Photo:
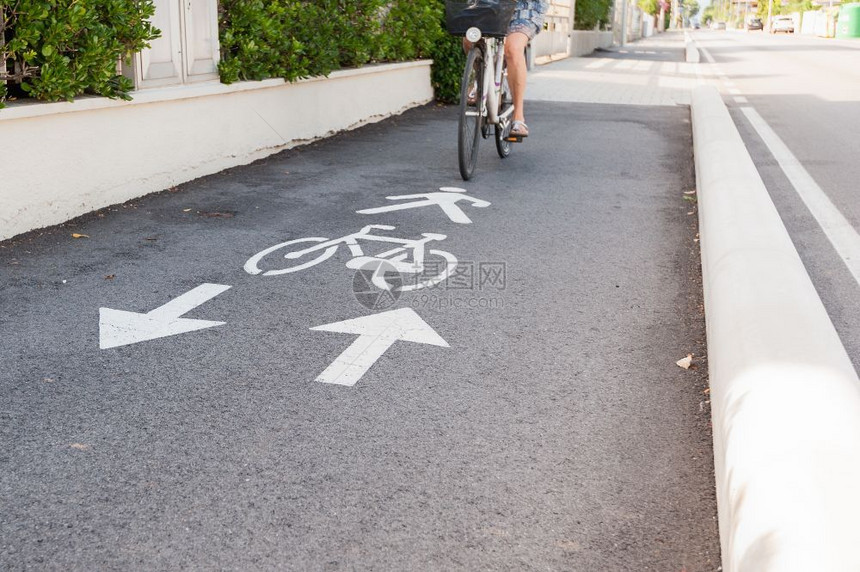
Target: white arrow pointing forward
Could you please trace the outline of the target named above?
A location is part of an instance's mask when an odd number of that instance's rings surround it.
[[[442,338],[410,307],[382,313],[311,328],[315,331],[326,331],[359,335],[358,339],[337,358],[331,365],[315,379],[320,382],[349,386],[353,386],[394,343],[399,340],[449,347],[448,343]]]
[[[222,325],[226,322],[220,322],[183,318],[179,317],[232,287],[224,285],[205,283],[159,307],[145,314],[104,308],[100,308],[100,349],[107,349],[140,342]]]

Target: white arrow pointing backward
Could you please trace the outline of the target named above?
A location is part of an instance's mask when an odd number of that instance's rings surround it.
[[[206,283],[145,314],[104,308],[100,308],[100,349],[106,349],[222,325],[226,322],[221,322],[181,318],[180,316],[222,293],[232,286]]]
[[[398,340],[448,347],[448,343],[442,338],[411,308],[404,308],[378,314],[311,328],[311,330],[356,334],[360,337],[336,359],[331,365],[315,379],[320,382],[349,386],[353,386],[388,349]]]

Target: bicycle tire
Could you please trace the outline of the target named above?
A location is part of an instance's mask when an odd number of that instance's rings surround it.
[[[480,46],[476,45],[472,47],[468,54],[461,83],[459,123],[458,121],[458,154],[460,174],[464,180],[470,180],[473,175],[477,161],[483,118],[481,113],[483,104],[483,75],[484,53]]]
[[[263,250],[251,257],[244,265],[244,270],[249,274],[254,275],[273,276],[296,272],[323,262],[335,254],[339,245],[333,245],[324,250],[322,254],[306,262],[304,262],[296,266],[274,270],[263,271],[258,264],[263,258],[276,251],[292,245],[307,242],[325,242],[329,239],[318,237],[307,237],[283,242]],[[288,258],[285,253],[284,258]]]
[[[509,156],[512,148],[512,143],[507,140],[511,127],[512,122],[510,118],[501,119],[503,115],[513,104],[507,73],[507,65],[503,62],[503,68],[501,86],[499,97],[499,108],[498,113],[500,122],[495,125],[495,142],[498,155],[503,159]]]

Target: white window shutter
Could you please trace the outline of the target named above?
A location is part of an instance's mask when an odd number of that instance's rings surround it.
[[[217,0],[183,0],[185,43],[184,58],[186,81],[192,82],[215,79],[219,78],[217,67],[219,57]]]
[[[155,0],[155,13],[152,20],[154,26],[161,31],[161,37],[151,42],[151,47],[134,55],[131,68],[124,68],[123,73],[134,80],[136,89],[171,86],[194,82],[219,80],[217,66],[219,59],[217,0]]]
[[[137,88],[155,87],[182,83],[181,36],[180,8],[177,0],[155,0],[155,14],[153,18],[153,25],[161,31],[161,36],[151,42],[151,48],[144,50],[135,56],[135,79]]]

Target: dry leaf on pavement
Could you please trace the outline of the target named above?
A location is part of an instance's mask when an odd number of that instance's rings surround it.
[[[76,239],[85,238],[90,238],[89,236],[85,234],[74,233],[73,232],[71,236]]]
[[[692,363],[693,354],[689,354],[685,357],[675,363],[675,364],[684,369],[689,369]]]

